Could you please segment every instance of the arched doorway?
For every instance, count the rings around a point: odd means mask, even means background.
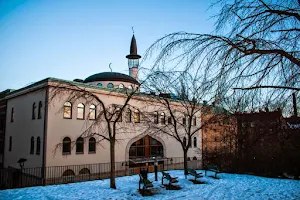
[[[160,159],[158,163],[158,165],[163,164],[164,152],[164,147],[162,143],[156,139],[148,135],[145,136],[132,143],[129,149],[129,167],[131,168],[135,168],[135,173],[139,173],[139,169],[144,167],[149,166],[148,168],[149,172],[153,171],[153,167],[154,163],[153,158],[157,158]]]

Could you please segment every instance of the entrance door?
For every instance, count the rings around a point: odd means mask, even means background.
[[[163,157],[163,146],[160,142],[153,138],[147,135],[132,144],[129,150],[129,159],[132,160],[136,160],[136,162],[130,162],[128,167],[133,168],[131,171],[132,173],[134,170],[134,174],[136,174],[140,172],[140,168],[148,168],[149,173],[154,171],[154,165],[153,161],[151,162],[146,162],[144,161],[152,157]],[[162,160],[159,164],[163,164]],[[141,162],[138,161],[140,158]]]

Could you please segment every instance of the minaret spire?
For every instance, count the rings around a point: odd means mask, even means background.
[[[129,75],[138,80],[138,74],[139,60],[141,57],[137,52],[137,45],[134,33],[134,30],[132,26],[133,35],[131,40],[130,49],[130,54],[125,57],[128,59]]]

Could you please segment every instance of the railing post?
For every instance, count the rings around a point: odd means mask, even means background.
[[[46,168],[44,167],[41,168],[42,172],[41,170],[42,175],[41,173],[42,179],[42,185],[45,186],[46,184],[46,177],[45,179],[46,172]]]
[[[101,179],[101,163],[97,164],[99,165],[98,170],[99,168],[99,179]]]
[[[21,166],[21,177],[20,186],[22,189],[23,177],[23,166]]]

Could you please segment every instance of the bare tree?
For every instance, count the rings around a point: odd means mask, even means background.
[[[270,93],[267,100],[284,100],[294,91],[299,91],[300,61],[300,51],[299,47],[300,35],[300,3],[296,0],[238,0],[234,1],[222,0],[218,0],[213,6],[218,5],[222,6],[219,12],[215,17],[217,18],[215,30],[215,33],[209,34],[178,32],[172,33],[165,36],[156,41],[148,50],[147,56],[151,56],[158,52],[156,59],[155,66],[158,66],[170,69],[170,62],[173,70],[188,69],[196,66],[209,72],[209,78],[216,81],[222,89],[223,93],[232,88],[246,90],[250,89],[253,90],[264,89],[264,94]],[[188,64],[182,64],[188,60]]]
[[[120,141],[118,135],[127,133],[129,126],[122,123],[122,116],[125,110],[137,109],[134,106],[130,105],[130,101],[139,90],[139,86],[131,90],[127,89],[103,89],[99,91],[96,87],[88,86],[87,85],[73,82],[56,82],[50,87],[49,104],[57,105],[57,101],[61,103],[67,101],[71,103],[78,101],[85,105],[95,105],[95,108],[90,111],[82,131],[80,137],[85,138],[96,137],[96,143],[102,146],[102,141],[108,141],[110,145],[110,188],[116,189],[115,174],[115,144]],[[115,103],[111,100],[109,102],[102,99],[106,96],[111,96],[118,100]],[[70,110],[64,110],[63,105],[60,105],[60,112],[73,112]],[[61,147],[62,143],[57,144],[57,148]],[[131,117],[131,113],[127,117]]]
[[[202,122],[201,117],[201,112],[203,108],[203,101],[209,101],[213,99],[213,95],[210,95],[211,83],[203,81],[201,82],[197,74],[190,74],[186,72],[172,72],[154,71],[151,77],[144,85],[145,90],[152,94],[156,94],[155,101],[150,101],[146,103],[154,109],[147,117],[148,130],[149,134],[160,134],[164,136],[174,138],[180,145],[183,151],[184,163],[184,172],[187,176],[187,170],[188,152],[192,145],[199,147],[201,147],[201,143],[197,144],[201,139],[200,130],[213,120],[215,116],[211,115],[205,122]],[[210,97],[212,99],[204,99]]]

